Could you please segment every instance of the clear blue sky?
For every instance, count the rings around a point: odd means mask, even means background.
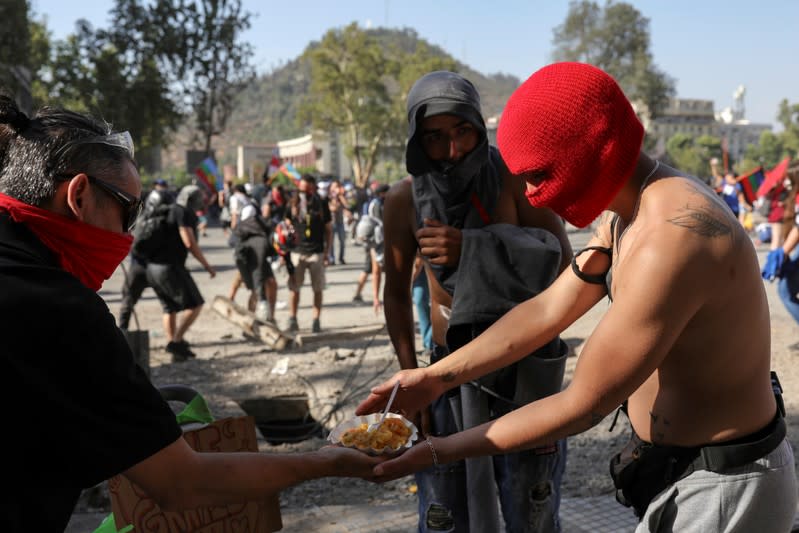
[[[298,56],[311,40],[319,40],[328,29],[356,21],[362,27],[414,28],[420,37],[443,48],[460,61],[485,74],[504,72],[524,79],[537,69],[551,61],[553,29],[564,21],[568,8],[567,0],[423,0],[272,0],[266,1],[244,0],[245,8],[256,15],[245,38],[254,45],[258,72],[267,72]],[[746,116],[754,122],[775,124],[779,101],[785,97],[792,103],[799,103],[799,0],[627,0],[650,20],[651,49],[656,65],[675,79],[678,97],[714,100],[717,111],[732,104],[732,92],[742,83],[746,88]],[[31,0],[35,14],[47,16],[47,24],[56,39],[73,32],[76,19],[85,18],[98,27],[108,26],[108,12],[113,0],[84,0],[77,2],[58,0]]]

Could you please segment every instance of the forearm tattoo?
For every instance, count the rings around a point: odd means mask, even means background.
[[[653,444],[658,444],[664,442],[670,426],[670,421],[662,416],[650,411],[651,429],[651,437]]]
[[[453,372],[449,372],[445,374],[441,377],[441,378],[443,382],[448,383],[454,381],[457,375]]]
[[[680,210],[680,214],[667,220],[672,224],[682,227],[703,236],[712,238],[730,235],[734,238],[733,228],[730,222],[730,218],[721,206],[710,200],[689,184],[688,188],[700,201],[696,203],[688,203]]]

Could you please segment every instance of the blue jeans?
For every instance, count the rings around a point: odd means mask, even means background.
[[[338,259],[339,263],[343,263],[344,258],[346,235],[346,230],[343,222],[339,223],[332,223],[332,230],[330,252],[329,260],[331,264],[335,262],[335,253],[333,243],[337,236],[339,243],[339,248]]]
[[[778,283],[777,290],[779,296],[786,309],[796,322],[799,324],[799,299],[796,294],[799,293],[799,268],[789,275],[780,279]]]
[[[554,448],[529,450],[492,457],[494,478],[499,494],[501,511],[507,533],[559,532],[560,528],[558,517],[560,498],[560,486],[565,468],[566,456],[566,441],[561,439]],[[418,529],[421,533],[434,532],[469,532],[468,486],[465,460],[453,463],[434,466],[415,474],[418,489],[419,511]],[[450,392],[434,401],[431,407],[433,436],[443,436],[458,432],[449,398]],[[495,402],[491,409],[491,419],[497,418],[511,411],[513,407],[501,402]],[[434,346],[434,361],[446,352],[446,348]],[[478,509],[471,512],[482,512]]]
[[[432,324],[430,316],[430,293],[425,272],[420,272],[413,282],[412,293],[413,302],[417,311],[419,332],[423,342],[423,347],[429,350],[433,348],[432,335]]]

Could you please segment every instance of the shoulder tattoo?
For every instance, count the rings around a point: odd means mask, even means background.
[[[670,223],[687,229],[702,236],[711,238],[727,236],[735,236],[730,221],[730,217],[723,211],[721,206],[717,205],[692,187],[686,186],[700,200],[695,203],[687,203],[684,207],[679,209],[680,213],[676,216],[667,219]]]

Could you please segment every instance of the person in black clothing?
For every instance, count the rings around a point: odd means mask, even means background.
[[[234,278],[230,299],[234,301],[235,293],[242,282],[250,291],[248,309],[255,312],[256,318],[262,321],[274,323],[274,315],[277,293],[277,284],[268,258],[276,254],[271,242],[271,229],[267,220],[262,216],[260,205],[247,195],[243,186],[237,185],[235,196],[237,208],[232,215],[231,229],[236,239],[234,258],[239,274]]]
[[[197,453],[185,441],[172,411],[135,361],[127,342],[98,291],[128,253],[132,240],[128,232],[138,213],[141,186],[129,134],[112,132],[109,126],[85,115],[46,107],[29,119],[8,96],[0,96],[0,287],[0,338],[0,403],[5,406],[24,404],[24,409],[8,409],[3,418],[15,437],[1,439],[0,455],[6,458],[2,480],[11,489],[0,502],[0,532],[64,532],[81,491],[122,472],[154,499],[162,509],[172,510],[255,501],[304,480],[331,475],[371,477],[371,468],[381,460],[349,448],[333,447],[299,454],[223,453]]]
[[[196,210],[204,204],[203,192],[198,186],[190,185],[181,189],[175,204],[171,208],[167,219],[170,229],[168,242],[148,261],[147,268],[148,283],[151,285],[160,301],[164,312],[163,323],[168,342],[165,350],[171,353],[175,362],[180,362],[196,356],[183,337],[188,329],[200,314],[204,300],[185,265],[189,250],[213,278],[216,273],[213,267],[207,262],[197,242],[196,231],[198,220]],[[181,318],[179,322],[176,315],[182,312]]]
[[[296,317],[299,303],[299,292],[304,280],[305,270],[309,271],[314,296],[312,318],[313,316],[312,332],[320,332],[320,319],[325,283],[325,269],[328,264],[329,253],[332,239],[332,219],[328,204],[320,198],[315,189],[316,182],[314,177],[306,174],[300,180],[298,194],[293,197],[290,212],[291,221],[298,241],[295,250],[290,254],[295,271],[289,279],[290,301],[290,316],[288,326],[289,331],[295,332],[299,330]]]
[[[131,251],[129,269],[125,271],[125,278],[122,288],[122,297],[120,307],[118,323],[120,329],[127,330],[134,307],[149,284],[147,279],[146,258],[142,257]],[[174,199],[168,188],[167,182],[162,179],[154,181],[154,187],[145,200],[142,216],[143,217],[160,205],[165,205],[173,203]]]

